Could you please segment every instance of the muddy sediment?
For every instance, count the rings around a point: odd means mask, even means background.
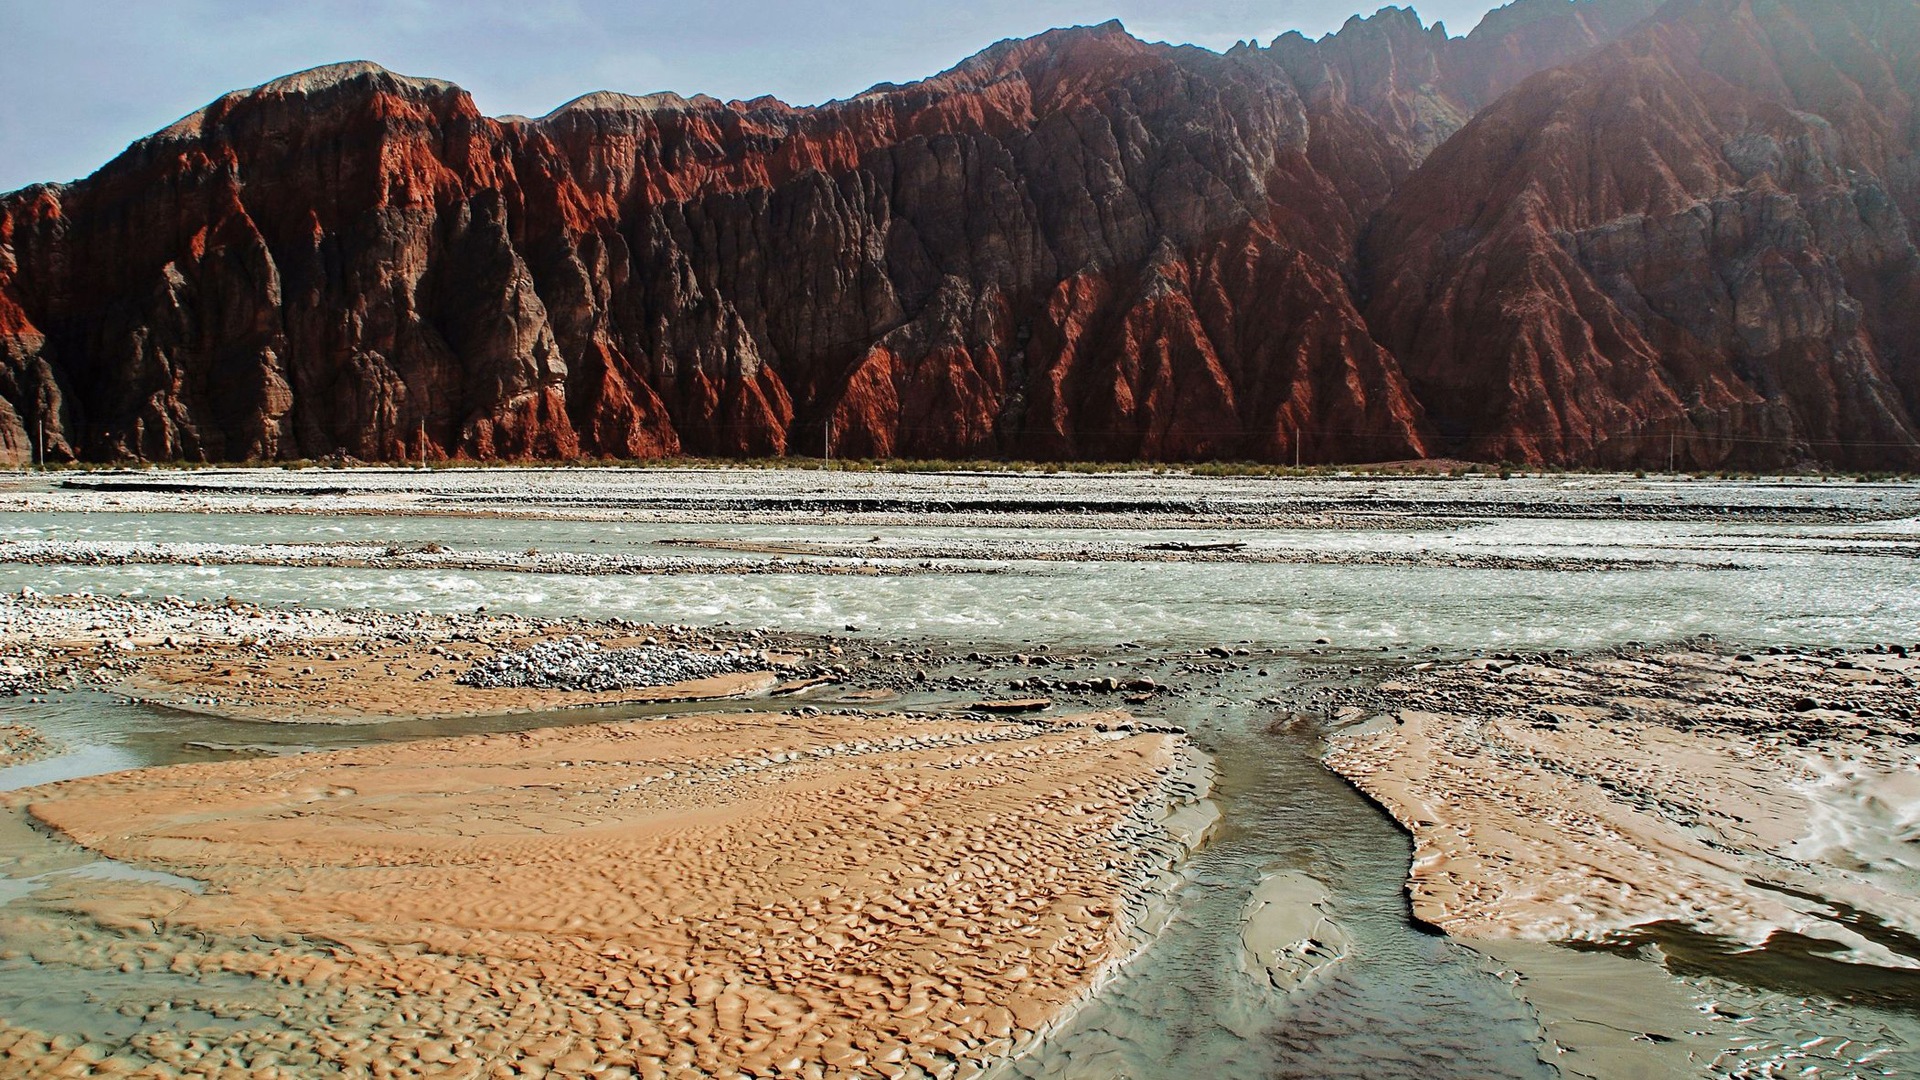
[[[137,881],[49,888],[11,906],[8,939],[62,965],[168,974],[188,988],[240,976],[258,997],[222,1035],[159,1023],[136,1039],[61,1047],[29,1034],[12,1041],[13,1061],[44,1068],[83,1052],[100,1076],[278,1064],[281,1076],[321,1067],[511,1076],[596,1067],[636,1075],[968,1074],[1015,1052],[1150,935],[1169,872],[1196,838],[1165,824],[1205,795],[1180,736],[1129,732],[1122,717],[1037,723],[915,716],[756,714],[594,725],[116,774],[13,794],[7,804],[58,835],[99,854],[206,883],[200,894]],[[303,1037],[267,1017],[330,1016],[332,1023]]]
[[[29,1072],[81,1068],[93,1075],[305,1075],[332,1069],[481,1076],[597,1071],[599,1075],[969,1075],[1021,1053],[1144,947],[1167,919],[1181,861],[1212,829],[1209,766],[1178,732],[1116,711],[1007,718],[957,711],[905,714],[803,705],[785,711],[652,719],[137,770],[13,793],[0,851],[17,878],[45,862],[46,837],[124,872],[41,876],[0,912],[8,964],[131,990],[109,994],[122,1021],[64,1023],[44,1031],[17,1017],[0,1034],[0,1055]],[[262,608],[249,603],[27,594],[0,598],[0,642],[21,694],[91,687],[232,717],[329,722],[544,711],[560,707],[815,692],[871,695],[888,684],[923,685],[906,651],[851,656],[829,641],[601,621]]]
[[[1325,968],[1346,958],[1353,947],[1347,931],[1330,915],[1331,892],[1325,884],[1299,871],[1278,871],[1265,876],[1255,888],[1245,910],[1241,932],[1242,947],[1247,968],[1279,993],[1291,993],[1301,989]]]
[[[1415,916],[1460,938],[1606,941],[1635,927],[1665,922],[1759,946],[1780,934],[1816,939],[1856,962],[1920,968],[1920,913],[1910,861],[1889,841],[1920,796],[1914,757],[1920,734],[1920,648],[1896,645],[1858,651],[1769,649],[1747,654],[1704,649],[1625,649],[1584,657],[1510,656],[1455,665],[1425,665],[1396,675],[1338,708],[1355,725],[1331,738],[1326,763],[1388,809],[1414,835],[1415,855],[1408,888]]]

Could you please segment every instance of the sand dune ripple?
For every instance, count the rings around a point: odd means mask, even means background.
[[[332,1068],[378,1075],[965,1076],[1009,1053],[1079,996],[1131,944],[1142,894],[1185,850],[1155,823],[1196,796],[1181,737],[1102,725],[863,715],[756,715],[602,724],[121,773],[14,794],[9,803],[43,827],[105,856],[205,881],[201,895],[138,881],[89,881],[85,889],[51,889],[5,908],[10,939],[42,942],[33,957],[50,969],[80,967],[167,979],[185,1016],[168,1021],[156,999],[139,1035],[78,1043],[11,1029],[0,1040],[10,1063],[51,1073],[69,1065],[107,1075],[307,1075]],[[223,994],[226,1018],[199,1022],[183,1003]]]

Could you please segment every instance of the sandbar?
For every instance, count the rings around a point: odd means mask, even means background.
[[[44,964],[118,973],[153,986],[115,1003],[143,1020],[137,1036],[80,1043],[12,1027],[0,1035],[7,1067],[43,1074],[82,1066],[93,1074],[302,1076],[333,1069],[384,1075],[970,1076],[1013,1053],[1138,944],[1132,917],[1187,849],[1161,822],[1201,796],[1183,736],[1130,729],[1111,712],[1083,723],[937,716],[791,713],[627,721],[132,771],[11,793],[3,804],[58,839],[125,864],[204,882],[203,892],[111,877],[49,887],[4,908],[6,938]]]
[[[1407,671],[1380,685],[1367,722],[1331,737],[1326,763],[1387,809],[1415,838],[1408,890],[1416,917],[1462,939],[1605,940],[1632,927],[1664,921],[1759,946],[1780,933],[1816,939],[1847,960],[1899,968],[1920,968],[1920,865],[1886,837],[1903,835],[1920,809],[1919,660],[1885,647],[1869,652],[1775,650],[1731,655],[1711,648],[1627,649],[1582,658],[1486,660]]]

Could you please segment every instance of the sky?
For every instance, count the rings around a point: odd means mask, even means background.
[[[85,176],[139,138],[227,93],[323,63],[369,59],[401,73],[449,79],[467,89],[485,113],[540,115],[588,91],[708,93],[726,100],[772,94],[795,105],[851,96],[880,81],[904,82],[936,73],[997,40],[1119,17],[1137,37],[1226,49],[1245,37],[1264,43],[1290,29],[1318,38],[1381,0],[851,0],[793,4],[770,0],[726,0],[708,4],[647,0],[0,0],[0,30],[8,44],[0,72],[0,190]],[[1411,0],[1426,21],[1444,20],[1453,34],[1468,32],[1494,0]]]

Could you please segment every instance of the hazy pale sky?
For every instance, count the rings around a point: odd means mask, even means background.
[[[540,115],[588,90],[705,92],[727,100],[772,94],[797,105],[850,96],[876,83],[928,76],[1002,38],[1119,17],[1136,36],[1224,49],[1243,37],[1266,41],[1291,28],[1316,37],[1379,3],[1327,0],[854,0],[791,4],[770,0],[729,0],[713,3],[622,0],[0,0],[0,33],[8,43],[0,70],[0,190],[85,176],[136,140],[229,91],[258,85],[282,74],[339,60],[367,59],[402,73],[451,79],[472,93],[483,112]],[[1494,0],[1433,0],[1414,4],[1427,21],[1444,20],[1453,34],[1466,33]]]

